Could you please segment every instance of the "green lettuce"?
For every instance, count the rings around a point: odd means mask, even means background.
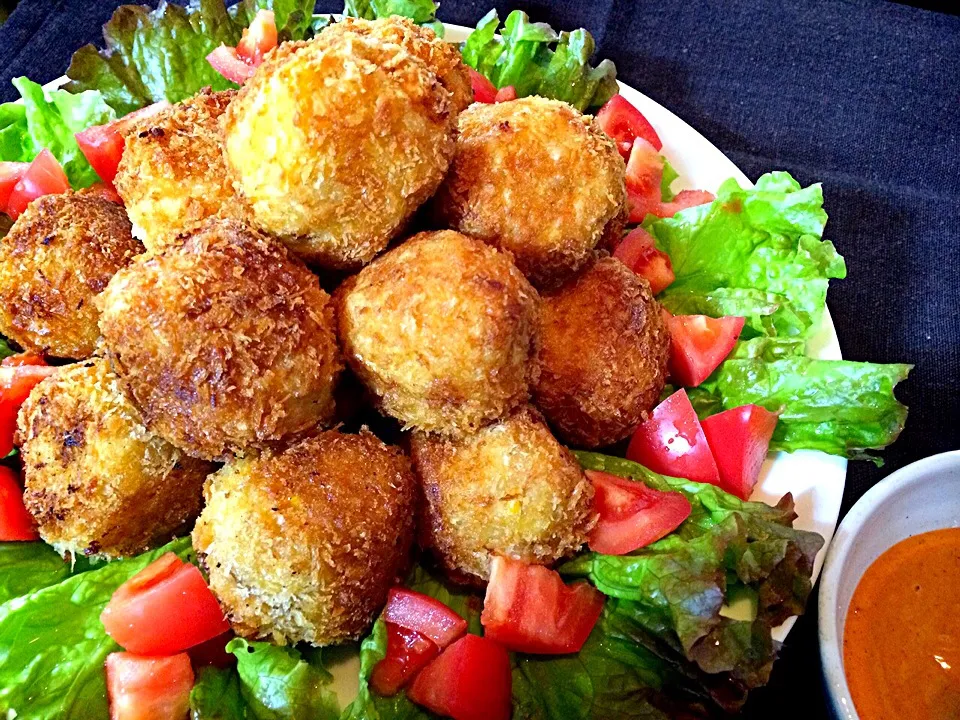
[[[581,110],[599,107],[618,91],[615,65],[606,59],[593,68],[589,63],[596,47],[591,34],[583,29],[558,34],[546,23],[531,23],[526,13],[516,10],[508,15],[498,37],[499,17],[496,10],[491,10],[480,22],[465,42],[462,50],[464,61],[489,79],[497,87],[514,86],[519,97],[538,95],[565,101]]]
[[[346,16],[372,20],[397,15],[409,18],[418,24],[431,26],[440,38],[444,36],[443,25],[436,18],[436,12],[439,5],[432,0],[347,0],[342,14]]]
[[[190,695],[190,720],[248,720],[251,716],[241,693],[240,680],[237,671],[233,668],[224,668],[207,667],[200,670]]]
[[[0,603],[5,603],[9,600],[58,583],[74,574],[78,574],[90,568],[89,561],[82,559],[73,564],[65,561],[48,545],[42,542],[2,542],[0,546]]]

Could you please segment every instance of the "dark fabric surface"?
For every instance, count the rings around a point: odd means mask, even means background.
[[[828,234],[848,261],[849,279],[832,284],[829,301],[844,354],[848,359],[915,363],[917,368],[898,394],[912,409],[905,433],[884,455],[887,464],[879,469],[863,462],[850,465],[843,512],[872,485],[897,468],[928,455],[960,447],[960,149],[960,17],[884,2],[824,0],[793,3],[753,0],[729,0],[641,3],[628,0],[497,2],[502,18],[510,8],[520,8],[562,30],[585,25],[595,36],[600,54],[616,61],[620,78],[664,105],[698,129],[753,178],[770,169],[788,169],[802,183],[823,182],[829,215]],[[44,83],[63,74],[73,49],[100,38],[99,29],[118,3],[75,0],[24,0],[0,32],[0,101],[16,97],[8,79],[23,74]],[[768,687],[754,694],[745,717],[826,717],[816,640],[816,598],[812,598],[808,612],[789,638]],[[447,22],[472,25],[491,7],[488,0],[444,0],[439,16]],[[339,11],[343,3],[319,2],[318,11]]]

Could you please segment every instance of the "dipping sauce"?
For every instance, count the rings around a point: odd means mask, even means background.
[[[960,529],[945,529],[921,534],[902,541],[881,555],[867,570],[857,586],[846,617],[843,643],[845,672],[853,701],[861,720],[942,720],[960,718]]]

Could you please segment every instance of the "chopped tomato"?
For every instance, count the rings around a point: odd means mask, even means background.
[[[5,212],[9,201],[10,196],[14,188],[28,168],[30,163],[22,162],[12,162],[2,161],[0,164],[0,212]]]
[[[629,211],[629,222],[634,223],[642,222],[647,214],[656,214],[661,203],[661,184],[663,173],[663,159],[654,146],[641,137],[634,141],[627,165],[625,178]]]
[[[248,28],[244,29],[241,39],[236,48],[237,54],[241,60],[255,67],[261,63],[267,53],[277,47],[278,41],[278,33],[275,20],[274,12],[269,10],[259,10]]]
[[[756,405],[746,405],[718,413],[703,420],[702,427],[708,443],[713,453],[719,472],[719,486],[724,490],[744,500],[748,500],[756,483],[778,420],[778,415]]]
[[[474,101],[482,103],[495,103],[497,96],[497,89],[490,80],[480,73],[472,68],[468,68],[474,95]]]
[[[92,126],[74,135],[82,153],[104,183],[111,188],[124,150],[124,133],[134,123],[143,118],[153,115],[170,106],[169,102],[161,101],[135,111],[119,119],[103,125]]]
[[[239,58],[236,48],[220,45],[205,58],[215,70],[228,80],[241,85],[253,75],[256,68]]]
[[[59,162],[48,149],[44,149],[34,159],[14,187],[9,197],[7,205],[7,214],[15,219],[21,215],[32,200],[45,195],[62,193],[67,192],[70,188],[69,182]]]
[[[714,318],[702,315],[671,315],[665,311],[664,315],[671,338],[669,366],[672,379],[682,385],[688,387],[696,387],[706,380],[733,349],[744,327],[745,318],[733,316]]]
[[[36,363],[37,356],[31,356],[29,364],[14,365],[14,361],[0,365],[0,457],[6,457],[13,448],[18,415],[20,408],[34,387],[42,380],[55,372],[56,368]]]
[[[672,201],[668,202],[661,202],[656,214],[660,217],[672,217],[681,211],[692,207],[709,203],[716,199],[712,193],[701,190],[683,190],[676,195]]]
[[[658,473],[716,485],[720,482],[718,470],[700,423],[685,391],[681,389],[671,395],[654,409],[649,419],[638,427],[630,441],[626,457]]]
[[[680,492],[663,492],[648,487],[642,483],[602,472],[587,470],[586,474],[595,489],[594,508],[600,517],[589,538],[589,545],[592,551],[608,555],[622,555],[655,542],[676,529],[691,514],[691,504]]]
[[[23,500],[23,491],[14,472],[6,466],[0,466],[0,541],[28,541],[37,540],[38,536],[35,522],[25,507]]]
[[[600,128],[609,136],[616,141],[619,150],[625,159],[630,157],[635,138],[642,138],[658,152],[662,147],[662,143],[657,133],[647,119],[628,101],[619,94],[612,97],[597,113],[596,120]]]
[[[102,182],[96,183],[85,190],[87,194],[99,196],[108,201],[122,206],[124,202],[113,185]]]
[[[506,87],[499,89],[496,94],[494,102],[498,103],[510,101],[517,99],[517,93],[514,86],[506,86]]]
[[[466,633],[468,624],[460,615],[438,600],[402,587],[395,587],[390,590],[383,615],[385,621],[417,632],[428,638],[442,649]]]
[[[387,637],[387,652],[385,657],[375,666],[370,679],[371,686],[380,696],[391,696],[395,694],[415,676],[424,667],[440,653],[440,649],[434,642],[417,632],[386,621]]]
[[[512,682],[509,654],[503,647],[487,638],[469,634],[454,643],[433,660],[419,673],[408,691],[408,697],[414,702],[438,714],[458,720],[509,720],[512,712],[511,688]]]
[[[192,648],[229,630],[229,625],[217,601],[197,567],[185,563],[172,553],[166,553],[118,588],[102,613],[101,620],[107,633],[126,650],[144,655],[170,655]]]
[[[143,657],[127,652],[116,652],[108,655],[105,663],[111,720],[184,720],[189,710],[189,698],[194,682],[194,676],[188,655],[183,653],[168,657]]]
[[[659,294],[676,279],[669,256],[657,249],[653,238],[643,227],[637,227],[624,237],[614,252],[614,257],[621,260],[628,267],[636,273],[647,279],[654,294]]]
[[[225,647],[235,636],[233,632],[228,631],[189,649],[188,653],[195,668],[210,666],[220,668],[232,667],[236,661],[236,656],[226,651]]]
[[[498,556],[492,562],[481,619],[486,637],[513,651],[544,654],[561,654],[579,652],[603,610],[604,596],[587,583],[576,583],[567,587],[558,573],[545,567]]]
[[[0,361],[0,366],[5,367],[38,366],[48,366],[42,355],[27,352],[9,356]]]

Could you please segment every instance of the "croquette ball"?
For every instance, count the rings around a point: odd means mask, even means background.
[[[348,363],[376,399],[381,410],[410,427],[453,434],[469,432],[499,418],[528,399],[539,330],[539,296],[506,255],[481,242],[452,231],[420,234],[384,255],[341,286],[335,295],[339,335]]]
[[[226,110],[224,129],[226,162],[248,220],[258,228],[279,237],[308,263],[334,269],[355,269],[370,261],[400,232],[419,205],[432,196],[448,168],[454,145],[455,119],[450,92],[442,86],[433,70],[401,45],[380,40],[376,35],[345,32],[338,36],[284,44],[270,54]]]
[[[649,284],[616,259],[605,256],[559,290],[544,294],[542,343],[539,354],[539,377],[534,387],[535,402],[562,441],[577,446],[595,449],[627,438],[656,403],[664,386],[667,368],[669,336],[662,318],[660,306],[653,297]]]
[[[316,645],[326,645],[360,637],[386,600],[387,591],[407,565],[414,527],[416,484],[408,459],[399,449],[385,445],[365,430],[356,436],[330,431],[300,442],[279,453],[233,461],[209,478],[204,490],[206,505],[193,533],[193,544],[209,573],[210,584],[237,635],[266,638],[282,644],[304,641]]]
[[[114,183],[131,219],[148,250],[156,251],[182,233],[196,229],[207,218],[218,214],[222,208],[235,202],[231,183],[227,179],[218,120],[235,94],[233,90],[214,93],[207,88],[195,96],[137,121],[125,135],[125,147]]]
[[[440,563],[453,577],[474,582],[487,579],[493,555],[504,555],[530,563],[547,565],[580,549],[595,521],[591,508],[593,490],[574,457],[553,436],[539,412],[526,405],[504,419],[473,434],[457,440],[415,432],[410,447],[425,499],[421,526],[421,545],[432,550]]]
[[[134,555],[163,542],[197,516],[202,506],[202,489],[205,478],[214,468],[211,464],[188,457],[144,426],[138,410],[130,403],[105,359],[98,358],[64,367],[37,385],[19,412],[18,438],[25,479],[24,503],[37,522],[41,537],[63,555],[108,558]]]
[[[144,255],[115,277],[97,301],[102,314],[100,325],[111,358],[150,429],[189,453],[205,459],[215,459],[284,438],[330,419],[334,411],[333,389],[342,364],[336,342],[332,307],[317,278],[281,245],[231,220],[212,219],[193,235],[155,255]]]
[[[104,289],[114,273],[143,251],[141,244],[132,237],[130,224],[122,207],[95,195],[68,193],[43,196],[30,204],[0,244],[0,333],[12,339],[25,349],[62,358],[83,359],[93,354],[100,334],[94,297]]]
[[[596,247],[606,247],[614,237],[618,239],[625,219],[626,197],[623,162],[614,142],[595,125],[592,119],[563,102],[536,97],[528,97],[509,102],[473,105],[459,115],[459,133],[451,168],[434,201],[433,211],[440,223],[512,253],[518,266],[537,288],[556,287],[587,263]]]

